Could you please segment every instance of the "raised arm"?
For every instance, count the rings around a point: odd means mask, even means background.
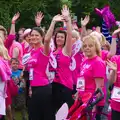
[[[85,37],[87,34],[87,32],[86,27],[90,20],[90,16],[88,15],[86,15],[84,19],[82,17],[81,20],[81,38]]]
[[[113,32],[112,37],[111,46],[110,51],[107,57],[108,59],[115,55],[116,54],[116,50],[117,42],[116,44],[117,38],[117,34],[120,33],[120,28],[119,28]]]
[[[64,4],[62,11],[61,10],[62,14],[62,15],[66,23],[67,33],[66,43],[64,49],[63,47],[63,51],[66,55],[71,56],[72,48],[72,27],[70,13],[68,7],[65,5]]]
[[[108,78],[110,83],[113,84],[115,81],[116,83],[117,73],[117,64],[115,62],[111,62],[109,59],[107,62],[107,66],[108,65],[110,69],[110,73]]]
[[[43,13],[40,11],[39,13],[38,11],[35,17],[35,22],[37,26],[38,27],[42,26],[41,25],[42,20],[44,17]]]
[[[53,17],[52,21],[48,30],[45,36],[44,43],[44,54],[48,55],[50,50],[50,41],[52,37],[54,29],[56,22],[61,21],[63,21],[63,17],[61,15],[57,15]]]
[[[15,36],[15,24],[17,20],[20,16],[20,13],[19,12],[17,13],[13,16],[12,21],[10,32],[9,34],[14,34]]]

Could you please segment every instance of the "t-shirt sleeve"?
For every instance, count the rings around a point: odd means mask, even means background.
[[[106,67],[104,62],[102,61],[95,61],[92,68],[93,68],[93,77],[96,78],[105,78],[106,71]]]
[[[8,35],[7,39],[5,41],[5,46],[8,50],[10,48],[12,44],[15,39],[15,35],[11,34],[9,35]]]

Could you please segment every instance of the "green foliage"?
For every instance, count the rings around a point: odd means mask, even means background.
[[[19,11],[21,14],[20,18],[17,23],[17,29],[21,27],[26,27],[26,28],[35,26],[34,17],[37,11],[41,11],[43,12],[45,16],[42,22],[42,25],[44,25],[47,27],[49,27],[49,25],[53,16],[60,13],[61,11],[62,6],[65,4],[69,6],[72,15],[77,15],[78,17],[78,23],[80,26],[80,18],[85,16],[86,14],[90,14],[91,16],[91,21],[90,21],[92,26],[95,25],[100,25],[101,22],[100,17],[99,17],[94,13],[94,9],[95,7],[99,8],[103,8],[105,4],[110,4],[112,10],[118,20],[120,19],[119,10],[120,12],[120,4],[119,0],[81,0],[0,0],[0,24],[6,27],[6,28],[10,28],[11,20],[12,16],[17,12]]]

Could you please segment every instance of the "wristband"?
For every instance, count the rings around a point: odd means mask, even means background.
[[[112,35],[112,38],[117,38],[117,35]]]
[[[15,24],[15,21],[12,21],[12,24]]]

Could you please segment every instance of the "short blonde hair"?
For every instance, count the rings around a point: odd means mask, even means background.
[[[10,60],[10,55],[9,57],[8,51],[4,45],[3,41],[0,37],[0,56],[7,60]]]
[[[91,41],[91,44],[92,42],[95,46],[96,50],[96,54],[101,57],[101,46],[99,41],[97,37],[95,36],[89,35],[83,38],[83,44],[82,49],[85,49],[83,48],[84,44],[84,43],[87,39],[87,41]]]
[[[105,36],[101,33],[99,33],[95,31],[93,32],[89,35],[96,36],[97,37],[101,45],[102,46],[106,44],[106,40]]]
[[[80,37],[80,35],[78,31],[74,30],[72,30],[72,37],[76,38],[78,40]]]

